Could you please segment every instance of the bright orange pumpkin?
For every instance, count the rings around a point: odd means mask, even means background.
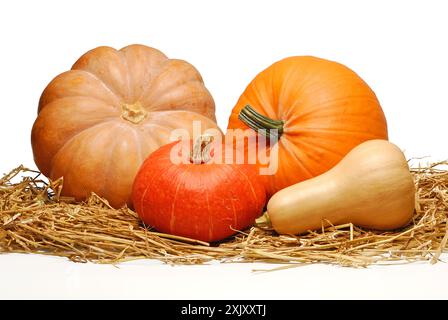
[[[141,164],[146,157],[161,146],[170,142],[170,135],[173,129],[184,128],[192,135],[193,121],[199,121],[202,131],[211,128],[217,128],[215,120],[215,105],[212,97],[206,88],[198,71],[190,64],[185,61],[167,58],[161,51],[142,45],[132,45],[119,50],[108,47],[99,47],[86,53],[73,65],[72,69],[57,76],[45,89],[40,99],[37,118],[32,129],[32,144],[35,162],[43,174],[52,179],[64,177],[63,195],[72,196],[79,200],[83,200],[93,192],[104,197],[116,208],[125,204],[131,205],[130,196],[134,177]]]
[[[225,148],[218,142],[207,141],[200,136],[192,150],[193,141],[184,141],[164,146],[151,154],[143,163],[134,180],[133,193],[134,207],[140,218],[148,225],[162,232],[178,235],[209,242],[222,240],[252,225],[257,217],[261,214],[266,203],[266,195],[263,183],[259,177],[256,166],[245,164],[237,164],[225,161],[229,155],[225,153]],[[179,161],[173,161],[172,154],[177,154]]]
[[[265,177],[267,191],[269,196],[282,189],[298,182],[320,175],[334,166],[353,148],[364,141],[374,139],[388,139],[386,119],[377,97],[371,89],[354,71],[339,63],[311,56],[295,56],[278,61],[257,75],[244,91],[233,110],[229,120],[228,129],[278,129],[278,160],[272,156],[270,161],[278,161],[273,167],[278,166],[276,173]],[[267,154],[272,149],[272,145],[267,144]]]

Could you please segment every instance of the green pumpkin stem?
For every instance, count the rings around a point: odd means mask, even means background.
[[[262,133],[268,137],[275,136],[279,137],[283,133],[284,125],[284,121],[280,120],[275,120],[265,116],[261,114],[254,109],[250,105],[246,105],[240,112],[238,118],[244,123],[252,129],[258,132],[263,129]],[[277,130],[276,132],[271,130]]]

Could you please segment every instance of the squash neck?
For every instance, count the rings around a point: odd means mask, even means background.
[[[265,116],[260,113],[254,109],[249,105],[247,105],[243,108],[242,108],[238,116],[239,119],[249,127],[257,132],[269,137],[279,138],[283,134],[284,130],[284,120],[275,120]]]

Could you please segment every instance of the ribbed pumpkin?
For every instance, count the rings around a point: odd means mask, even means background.
[[[320,175],[334,166],[353,148],[364,141],[374,139],[388,139],[386,119],[377,97],[371,89],[354,71],[339,63],[311,56],[295,56],[278,61],[257,75],[244,91],[233,110],[229,120],[228,129],[278,129],[278,164],[278,168],[275,174],[266,176],[266,186],[268,195],[298,182]],[[272,149],[272,145],[267,144],[267,154]],[[270,161],[276,161],[274,156]]]
[[[99,47],[86,53],[73,65],[72,69],[59,75],[48,84],[40,99],[37,118],[32,129],[32,144],[35,161],[41,172],[51,179],[64,178],[63,195],[72,196],[81,201],[93,192],[105,197],[115,208],[125,204],[131,205],[130,196],[134,177],[142,162],[149,154],[163,145],[169,143],[172,130],[182,128],[192,134],[193,121],[198,121],[203,131],[209,128],[217,128],[215,120],[215,105],[212,97],[206,88],[198,71],[190,64],[183,60],[169,59],[160,51],[143,45],[132,45],[119,50],[108,47]]]
[[[220,143],[208,141],[200,137],[191,153],[192,142],[184,141],[167,145],[152,153],[145,161],[137,174],[134,182],[133,191],[134,208],[144,222],[160,231],[172,234],[210,242],[222,240],[240,230],[249,227],[261,213],[266,203],[266,196],[264,186],[259,176],[255,165],[237,164],[229,161],[233,155],[225,153],[225,149]]]

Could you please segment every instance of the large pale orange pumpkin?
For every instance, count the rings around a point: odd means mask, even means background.
[[[267,155],[276,147],[278,151],[278,158],[272,157],[269,164],[272,168],[278,168],[274,175],[265,175],[266,180],[268,196],[288,186],[321,174],[333,167],[353,148],[364,141],[374,139],[388,139],[386,119],[377,97],[368,85],[354,72],[346,66],[332,61],[310,56],[298,56],[286,58],[275,63],[257,75],[242,94],[232,112],[229,120],[228,129],[278,129],[278,143],[260,145],[261,149],[267,145]]]
[[[108,47],[99,47],[84,54],[73,66],[71,70],[57,76],[45,89],[40,99],[37,118],[32,129],[32,144],[35,162],[42,173],[52,179],[64,178],[63,194],[80,200],[84,199],[93,192],[106,198],[113,206],[118,207],[125,204],[131,205],[130,197],[133,180],[143,160],[151,153],[160,147],[170,142],[170,135],[173,129],[185,129],[192,135],[193,121],[199,121],[202,131],[211,128],[216,128],[214,100],[206,88],[198,71],[190,64],[183,60],[169,59],[160,51],[143,45],[132,45],[119,50]]]

